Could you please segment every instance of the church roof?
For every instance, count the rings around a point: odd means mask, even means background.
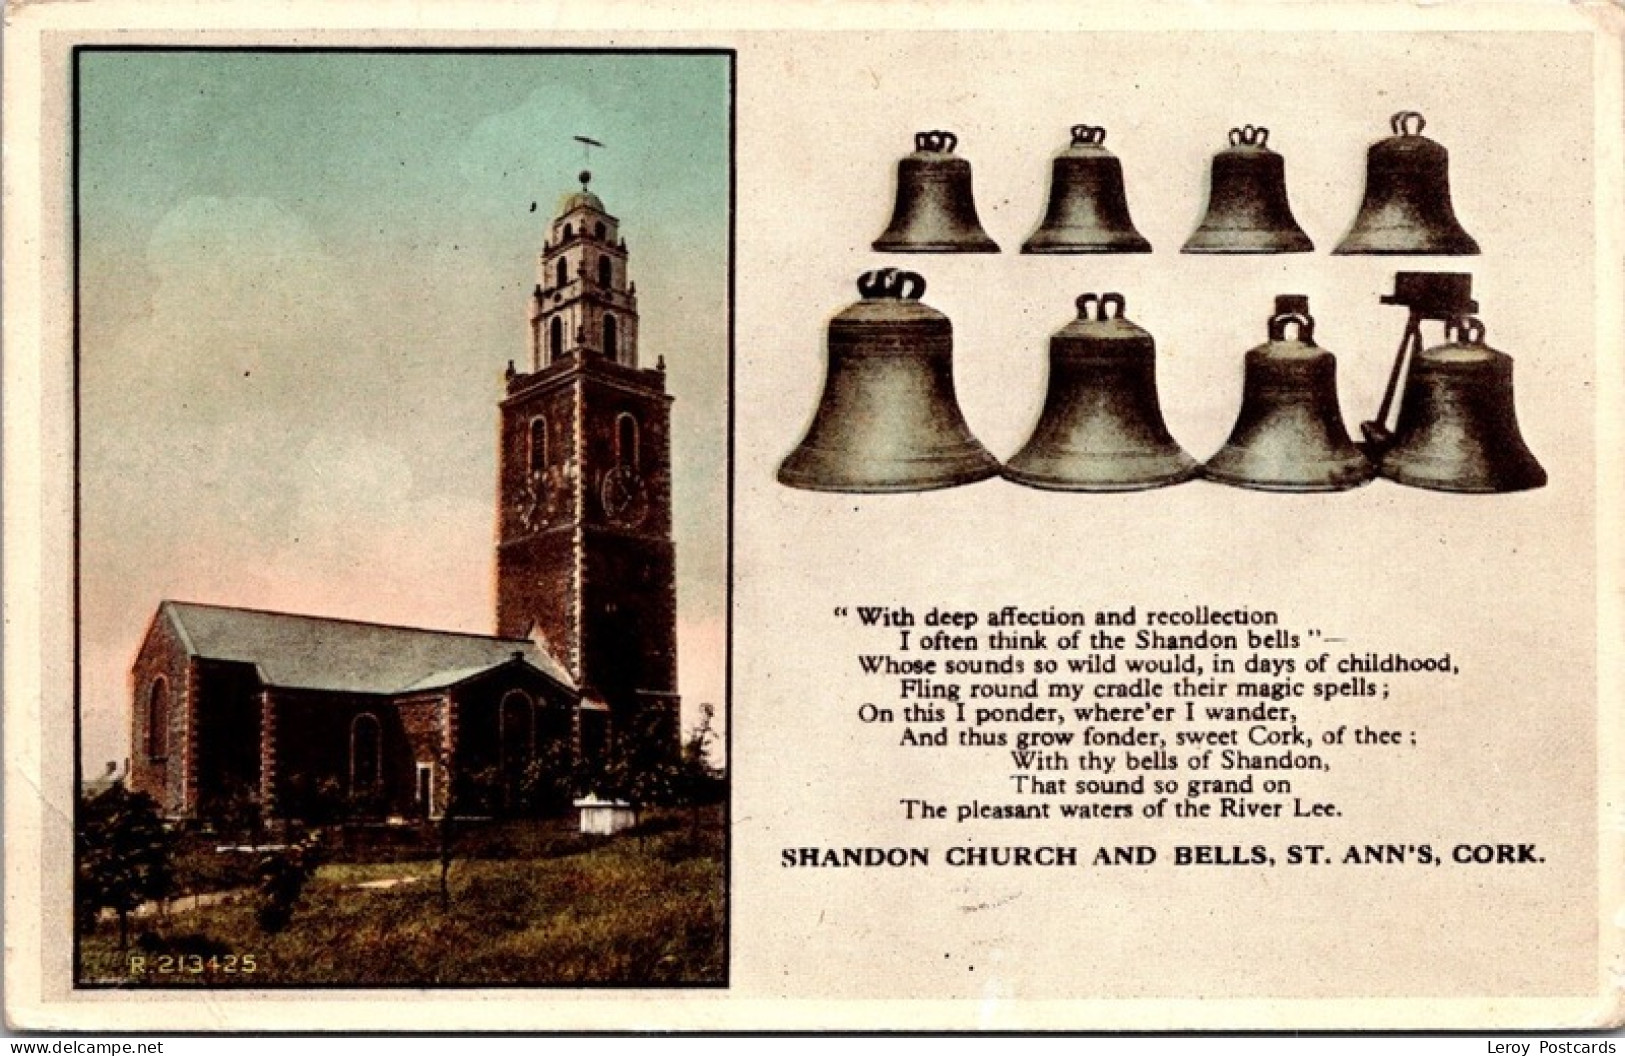
[[[349,620],[165,600],[159,614],[168,617],[190,656],[254,664],[263,683],[275,687],[383,694],[444,688],[517,659],[565,686],[576,688],[569,673],[544,646],[529,640],[377,624]]]

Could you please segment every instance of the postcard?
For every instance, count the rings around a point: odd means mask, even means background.
[[[652,11],[630,4],[184,5],[103,1],[14,8],[5,47],[6,1014],[14,1029],[803,1030],[1579,1029],[1619,1023],[1621,717],[1621,84],[1618,16],[1590,5],[795,5]]]

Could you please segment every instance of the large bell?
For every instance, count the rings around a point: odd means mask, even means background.
[[[1448,150],[1421,134],[1426,122],[1418,112],[1401,112],[1390,119],[1394,135],[1372,145],[1368,150],[1366,188],[1362,206],[1350,232],[1334,250],[1335,254],[1395,254],[1474,255],[1480,252],[1478,244],[1463,228],[1454,214],[1449,183]]]
[[[1284,253],[1313,251],[1313,243],[1293,217],[1287,196],[1283,157],[1267,148],[1269,129],[1250,125],[1229,131],[1230,146],[1212,158],[1208,207],[1203,221],[1182,247],[1184,253]]]
[[[1464,316],[1446,325],[1447,344],[1415,353],[1408,373],[1393,440],[1379,460],[1379,473],[1399,483],[1432,490],[1485,493],[1527,490],[1545,486],[1548,476],[1524,442],[1517,422],[1513,391],[1513,358],[1484,344],[1484,327],[1476,317]]]
[[[1478,310],[1478,303],[1472,299],[1472,276],[1467,273],[1421,272],[1396,272],[1393,294],[1379,297],[1383,304],[1402,306],[1408,308],[1408,318],[1379,409],[1374,419],[1361,424],[1367,456],[1375,462],[1394,441],[1394,432],[1390,422],[1403,379],[1411,362],[1424,348],[1420,324],[1430,320],[1448,323],[1461,316],[1470,316]]]
[[[1051,337],[1048,389],[1044,408],[1029,441],[1003,468],[1006,479],[1039,488],[1075,491],[1116,491],[1145,489],[1189,480],[1199,472],[1197,464],[1170,435],[1161,413],[1156,386],[1154,340],[1148,332],[1123,317],[1124,299],[1119,293],[1085,294],[1077,298],[1078,317]]]
[[[1048,209],[1041,225],[1022,246],[1022,253],[1150,253],[1152,245],[1135,229],[1128,209],[1120,160],[1104,147],[1105,128],[1078,124],[1071,129],[1072,145],[1054,158]]]
[[[1307,297],[1290,295],[1276,297],[1276,314],[1269,320],[1269,342],[1246,353],[1244,391],[1241,409],[1229,440],[1204,466],[1204,474],[1212,480],[1243,487],[1279,491],[1338,491],[1360,485],[1373,477],[1373,467],[1349,438],[1338,405],[1335,356],[1315,345]],[[1287,327],[1297,327],[1297,338],[1287,339]]]
[[[828,369],[822,398],[804,440],[782,463],[777,478],[789,487],[842,492],[908,492],[950,487],[997,475],[999,464],[972,434],[957,404],[952,374],[952,328],[947,316],[917,301],[926,288],[923,278],[911,272],[886,269],[864,274],[857,283],[863,299],[840,312],[828,327]]]
[[[998,245],[985,233],[978,218],[973,196],[970,163],[953,155],[958,139],[952,132],[936,130],[916,134],[916,151],[898,162],[895,209],[890,225],[872,245],[875,250],[893,252],[937,252],[990,253],[999,251]]]

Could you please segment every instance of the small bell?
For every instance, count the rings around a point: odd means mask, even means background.
[[[1005,478],[1038,488],[1079,491],[1116,491],[1145,489],[1186,481],[1199,473],[1196,463],[1169,434],[1161,413],[1156,386],[1154,341],[1149,333],[1123,317],[1124,299],[1119,293],[1085,294],[1077,298],[1078,317],[1051,337],[1048,390],[1044,407],[1030,440],[1004,467]]]
[[[1072,145],[1053,159],[1049,204],[1042,224],[1023,245],[1022,253],[1150,253],[1152,245],[1136,230],[1131,219],[1126,198],[1121,161],[1104,147],[1105,128],[1078,124],[1071,129]]]
[[[1358,486],[1372,478],[1373,468],[1348,437],[1337,401],[1335,356],[1315,345],[1307,297],[1289,295],[1276,297],[1276,313],[1269,322],[1269,342],[1246,353],[1244,391],[1241,409],[1229,440],[1205,465],[1204,474],[1210,479],[1243,487],[1279,491],[1338,491]],[[1295,325],[1298,337],[1287,339],[1286,329]]]
[[[1230,147],[1212,158],[1208,207],[1203,221],[1182,247],[1184,253],[1284,253],[1313,251],[1313,243],[1293,217],[1287,196],[1283,157],[1267,148],[1269,129],[1249,125],[1229,131]]]
[[[958,138],[951,132],[936,130],[916,134],[916,151],[898,162],[896,199],[893,217],[887,229],[873,244],[874,250],[890,252],[936,252],[991,253],[1000,251],[998,245],[983,231],[973,199],[971,165],[953,154]]]
[[[1462,316],[1446,325],[1448,343],[1416,353],[1410,365],[1393,440],[1379,460],[1379,473],[1401,484],[1439,491],[1493,493],[1535,489],[1547,484],[1547,474],[1522,439],[1515,412],[1512,357],[1484,345],[1484,327],[1476,317]]]
[[[1477,255],[1480,251],[1478,244],[1463,228],[1454,214],[1449,183],[1448,150],[1421,134],[1426,122],[1418,112],[1400,112],[1390,120],[1394,135],[1372,145],[1368,150],[1366,187],[1362,205],[1351,231],[1334,250],[1334,254],[1386,254]]]
[[[813,490],[851,492],[912,492],[960,485],[997,475],[999,464],[973,436],[958,407],[952,375],[952,327],[947,317],[917,300],[925,291],[925,280],[912,272],[887,269],[865,273],[857,282],[862,299],[836,315],[828,327],[828,368],[822,397],[806,436],[779,468],[778,480],[788,486]]]

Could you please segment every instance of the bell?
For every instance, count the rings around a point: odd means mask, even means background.
[[[1337,399],[1335,356],[1315,346],[1307,296],[1287,295],[1276,297],[1276,312],[1268,324],[1269,342],[1246,353],[1243,403],[1229,441],[1205,464],[1204,475],[1214,480],[1243,487],[1279,491],[1337,491],[1357,486],[1371,479],[1374,469],[1348,437]],[[1288,340],[1285,333],[1293,325],[1299,330],[1296,338]]]
[[[1004,467],[1005,478],[1038,488],[1074,491],[1116,491],[1145,489],[1182,482],[1198,474],[1197,464],[1169,434],[1161,413],[1155,381],[1155,347],[1151,334],[1123,317],[1124,299],[1119,293],[1085,294],[1077,298],[1078,317],[1051,337],[1048,391],[1039,422],[1023,448]]]
[[[1053,159],[1049,204],[1042,224],[1023,245],[1022,253],[1150,253],[1152,245],[1134,228],[1127,205],[1120,159],[1104,148],[1105,128],[1078,124],[1071,129],[1072,145]]]
[[[1283,157],[1267,148],[1268,129],[1249,125],[1229,131],[1230,147],[1212,158],[1208,207],[1203,221],[1182,247],[1184,253],[1281,253],[1313,251],[1313,243],[1293,218],[1286,192]]]
[[[1362,206],[1350,232],[1334,250],[1334,254],[1394,254],[1477,255],[1480,251],[1478,244],[1462,227],[1454,215],[1449,184],[1448,152],[1443,146],[1421,135],[1426,122],[1418,112],[1401,112],[1390,119],[1394,135],[1372,145],[1368,151],[1366,189]]]
[[[873,244],[874,250],[894,252],[933,252],[998,253],[999,247],[983,230],[976,211],[972,192],[971,169],[969,162],[952,154],[958,139],[952,132],[936,130],[916,134],[916,151],[898,162],[895,212],[888,227]]]
[[[1395,273],[1394,294],[1379,297],[1382,304],[1407,307],[1408,317],[1378,412],[1374,419],[1362,423],[1366,455],[1374,462],[1380,461],[1380,457],[1394,442],[1394,430],[1390,423],[1401,384],[1412,361],[1423,349],[1421,322],[1432,320],[1447,323],[1461,316],[1470,316],[1478,310],[1478,303],[1472,299],[1472,275],[1467,273],[1423,272],[1402,272]]]
[[[1408,375],[1392,442],[1380,458],[1379,473],[1401,484],[1440,491],[1490,493],[1530,490],[1547,484],[1547,474],[1522,439],[1515,412],[1512,357],[1484,345],[1484,327],[1476,317],[1463,316],[1446,325],[1447,344],[1415,353]]]
[[[971,433],[957,404],[952,374],[952,327],[947,317],[917,300],[926,290],[923,278],[911,272],[886,269],[864,273],[857,285],[863,299],[835,315],[828,328],[828,369],[822,398],[803,441],[781,464],[777,479],[787,486],[814,490],[850,492],[910,492],[949,487],[996,476],[999,464]]]

